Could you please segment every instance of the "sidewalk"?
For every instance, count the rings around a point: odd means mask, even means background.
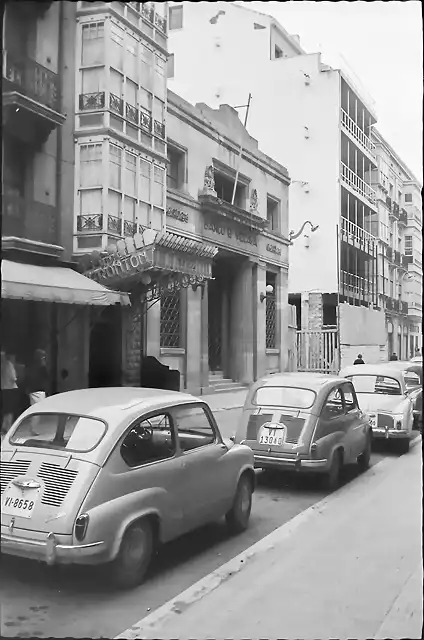
[[[235,391],[218,392],[199,396],[199,398],[207,403],[210,407],[212,411],[229,410],[243,407],[248,390],[248,386],[244,389]]]
[[[421,638],[422,620],[421,461],[421,438],[416,446],[399,459],[387,458],[353,482],[304,512],[133,626],[117,638],[216,638],[304,638]]]

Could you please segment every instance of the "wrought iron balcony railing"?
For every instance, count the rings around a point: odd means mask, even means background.
[[[11,236],[53,245],[57,245],[59,241],[58,234],[58,213],[56,207],[46,204],[26,199],[14,194],[9,194],[6,192],[3,197],[2,228],[2,237]]]
[[[371,204],[375,205],[376,201],[376,194],[372,187],[368,184],[346,165],[342,161],[341,166],[341,177],[344,182],[353,190],[360,194],[364,199],[368,200]]]
[[[104,109],[105,105],[105,91],[99,92],[83,94],[79,94],[79,110],[82,111],[95,110],[99,110]]]
[[[125,108],[126,119],[132,122],[137,125],[139,124],[139,112],[137,108],[128,103],[126,103]]]
[[[102,231],[103,227],[103,215],[98,213],[96,214],[82,214],[77,217],[77,232],[97,232]]]
[[[162,138],[165,138],[165,125],[162,123],[156,120],[154,120],[154,134]]]
[[[154,8],[152,4],[153,3],[146,2],[148,3],[141,3],[141,12],[143,16],[153,24],[154,22]]]
[[[140,127],[147,131],[151,134],[152,128],[152,114],[146,110],[142,108],[140,108]]]
[[[123,220],[123,235],[126,236],[133,236],[137,233],[138,227],[138,223],[127,220]]]
[[[108,231],[117,235],[121,235],[122,233],[122,220],[116,216],[108,215],[107,229]]]
[[[6,51],[3,60],[3,77],[8,83],[10,88],[58,112],[60,107],[59,94],[59,79],[57,74],[30,58],[20,54],[16,54]],[[3,85],[3,92],[8,89],[7,85]]]
[[[346,218],[342,217],[341,221],[342,239],[344,235],[348,241],[353,241],[355,240],[364,245],[369,242],[370,248],[373,248],[376,240],[376,239],[373,235],[352,222]]]
[[[110,93],[110,99],[109,103],[110,109],[122,115],[124,114],[124,100],[112,93]]]
[[[370,280],[341,270],[341,293],[346,296],[361,301],[368,302],[366,303],[372,302],[372,284]]]
[[[154,20],[155,26],[159,28],[163,33],[166,33],[167,22],[166,19],[159,15],[160,14],[155,13],[154,18]]]
[[[356,140],[360,146],[373,156],[375,151],[375,145],[371,140],[360,128],[348,114],[344,109],[341,109],[341,121],[342,125],[352,136]]]

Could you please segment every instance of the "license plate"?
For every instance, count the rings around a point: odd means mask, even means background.
[[[259,444],[265,444],[270,445],[279,446],[283,445],[284,439],[284,429],[279,429],[262,427],[258,438]]]
[[[2,503],[1,510],[3,514],[22,517],[25,518],[31,518],[40,493],[40,488],[26,488],[22,490],[12,484],[5,492],[2,498]]]

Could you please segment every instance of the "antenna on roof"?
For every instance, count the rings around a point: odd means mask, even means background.
[[[233,205],[234,203],[239,174],[242,153],[243,149],[241,141],[238,160],[238,164],[236,174],[233,191],[231,204]],[[244,124],[244,128],[246,129],[251,100],[251,93],[249,93],[247,105],[242,105],[235,107],[235,109],[240,108],[246,108],[246,112]]]

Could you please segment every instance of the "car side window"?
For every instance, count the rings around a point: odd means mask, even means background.
[[[323,407],[322,413],[322,417],[327,420],[343,415],[344,411],[341,388],[337,387],[330,392],[327,398],[326,402]]]
[[[351,383],[347,383],[342,386],[344,396],[345,406],[345,412],[348,413],[351,411],[358,409],[358,405],[356,395],[353,387]]]
[[[173,457],[176,451],[176,444],[175,435],[170,415],[165,413],[161,413],[141,420],[133,425],[123,440],[121,447],[121,456],[129,467],[135,467],[152,462],[163,460]]]
[[[173,417],[175,421],[180,447],[183,452],[187,452],[213,443],[216,439],[216,434],[204,407],[200,406],[186,406],[182,405],[173,409]]]

